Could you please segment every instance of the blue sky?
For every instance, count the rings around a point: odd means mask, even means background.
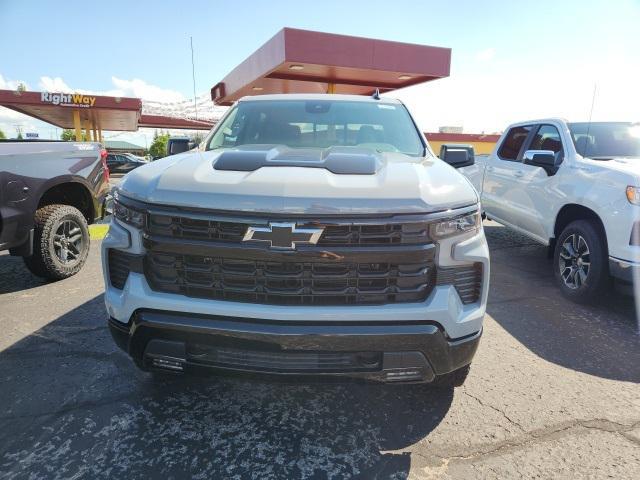
[[[640,98],[637,87],[640,74],[640,0],[503,2],[497,1],[333,1],[312,2],[298,1],[158,1],[59,2],[0,0],[0,40],[4,52],[0,61],[0,88],[10,88],[21,80],[32,90],[65,88],[104,92],[117,91],[161,101],[188,99],[192,94],[189,36],[194,36],[197,93],[204,93],[249,54],[284,26],[449,47],[453,49],[451,78],[391,93],[406,101],[424,128],[431,131],[441,125],[461,125],[470,132],[502,130],[507,122],[538,116],[564,116],[575,120],[588,116],[594,84],[599,86],[594,117],[640,120]],[[25,128],[46,129],[40,122],[18,118],[3,108],[0,112],[0,128],[13,135],[13,123],[24,122]]]

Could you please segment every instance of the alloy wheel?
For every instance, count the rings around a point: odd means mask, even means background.
[[[578,234],[572,234],[565,238],[560,251],[559,258],[559,271],[565,285],[569,288],[574,290],[580,288],[585,282],[589,273],[590,267],[590,253],[588,245],[583,236]]]
[[[65,219],[58,227],[53,237],[53,245],[55,253],[60,262],[66,265],[70,265],[80,260],[83,244],[83,239],[82,230],[79,224],[75,221],[71,219]]]

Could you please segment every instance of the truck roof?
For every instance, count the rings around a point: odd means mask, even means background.
[[[334,94],[318,93],[320,94],[269,94],[253,96],[248,96],[242,97],[239,101],[243,102],[248,101],[301,100],[307,100],[318,101],[322,100],[343,101],[373,102],[399,104],[403,103],[400,100],[388,97],[380,97],[380,99],[375,99],[371,96],[360,95]]]
[[[531,119],[515,122],[510,124],[509,127],[514,126],[518,126],[532,124],[536,124],[554,122],[562,122],[566,123],[568,122],[565,118],[557,117],[549,117],[547,118]]]

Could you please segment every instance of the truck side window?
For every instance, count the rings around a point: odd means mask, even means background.
[[[498,156],[503,160],[516,161],[523,144],[532,128],[531,126],[521,126],[517,127],[514,127],[509,131],[498,152]]]
[[[551,125],[541,125],[533,139],[529,148],[529,150],[550,150],[557,154],[562,155],[562,149],[563,151],[560,135],[556,127]]]

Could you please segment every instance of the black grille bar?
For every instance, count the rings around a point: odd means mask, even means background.
[[[246,370],[299,373],[321,373],[359,371],[376,371],[382,368],[382,354],[378,352],[317,352],[295,351],[286,352],[247,350],[205,345],[192,345],[188,352],[192,361],[209,364],[213,366]]]
[[[252,260],[264,260],[288,262],[328,263],[369,262],[385,262],[406,263],[433,262],[436,248],[434,244],[409,246],[398,245],[383,247],[363,247],[355,248],[343,247],[323,248],[319,246],[298,246],[296,250],[283,250],[271,249],[266,246],[260,246],[245,244],[236,245],[223,242],[214,242],[198,240],[187,240],[172,238],[153,237],[145,235],[143,239],[143,244],[146,250],[161,253],[176,254],[183,254]]]
[[[483,264],[478,262],[473,264],[457,267],[439,267],[437,273],[437,285],[453,285],[461,299],[463,304],[468,304],[477,302],[480,297],[482,286]]]
[[[360,220],[328,220],[319,219],[312,222],[301,220],[295,222],[299,228],[314,228],[320,227],[325,228],[318,242],[318,246],[356,246],[379,245],[413,245],[430,243],[427,223],[419,220],[411,220],[406,218],[382,220],[376,222]],[[269,222],[262,219],[236,219],[206,218],[150,212],[148,216],[146,231],[148,235],[191,240],[205,240],[217,242],[241,243],[249,226],[256,225],[267,226]]]
[[[123,289],[130,272],[132,271],[142,273],[142,256],[132,254],[116,249],[108,249],[108,267],[110,283],[117,289]]]
[[[268,304],[291,305],[336,305],[377,304],[424,301],[433,288],[435,279],[434,246],[333,249],[329,250],[316,247],[302,248],[296,251],[279,251],[266,248],[242,247],[208,243],[193,245],[192,241],[186,245],[174,239],[169,243],[161,243],[147,238],[144,243],[148,251],[145,260],[145,275],[152,289],[168,293],[175,293],[193,297]]]

